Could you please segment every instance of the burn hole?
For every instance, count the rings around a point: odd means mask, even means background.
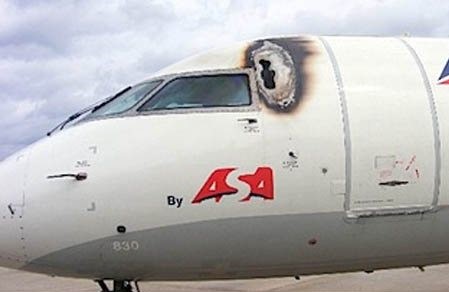
[[[276,73],[275,71],[270,69],[271,67],[271,62],[263,59],[259,61],[259,63],[262,67],[261,76],[263,80],[264,84],[264,86],[268,89],[275,89],[276,86],[274,78],[275,78]]]

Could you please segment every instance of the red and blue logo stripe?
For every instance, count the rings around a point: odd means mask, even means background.
[[[438,84],[441,85],[449,85],[449,59],[438,81]]]

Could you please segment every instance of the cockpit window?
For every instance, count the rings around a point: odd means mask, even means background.
[[[128,88],[124,90],[113,98],[107,101],[99,107],[93,110],[91,114],[87,118],[89,119],[95,117],[112,115],[124,112],[130,109],[138,103],[161,83],[161,81],[153,81],[139,84]]]
[[[251,100],[249,86],[249,80],[247,74],[230,74],[226,75],[200,76],[177,78],[170,82],[157,93],[138,110],[141,111],[169,110],[173,109],[203,108],[218,107],[230,107],[247,106],[251,104]]]

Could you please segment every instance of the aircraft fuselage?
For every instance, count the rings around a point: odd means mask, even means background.
[[[317,274],[431,265],[449,262],[449,86],[447,82],[449,39],[435,39],[332,37],[300,37],[260,40],[195,57],[165,70],[148,79],[157,82],[145,98],[123,112],[85,119],[34,144],[0,163],[0,265],[13,268],[53,275],[94,279],[185,280],[229,279]],[[180,93],[169,87],[178,82],[217,78],[233,78],[229,91],[246,84],[231,104],[178,106],[177,101],[163,102]],[[222,97],[229,95],[227,86]],[[205,91],[198,86],[191,90]],[[215,94],[211,85],[209,94]]]

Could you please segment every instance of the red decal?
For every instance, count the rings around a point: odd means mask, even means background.
[[[274,198],[273,172],[271,168],[267,167],[259,167],[254,174],[246,175],[242,175],[237,178],[246,183],[250,186],[250,194],[246,197],[241,200],[241,202],[246,202],[251,200],[251,198],[255,196],[264,198],[266,200],[273,200]]]
[[[405,170],[408,171],[413,164],[415,163],[416,159],[416,155],[414,155],[411,159]]]
[[[232,172],[237,168],[226,168],[224,169],[218,169],[213,172],[207,180],[206,182],[195,197],[192,203],[200,203],[211,198],[215,198],[215,201],[218,203],[224,195],[231,195],[237,193],[239,190],[227,184],[227,178],[231,172]]]

